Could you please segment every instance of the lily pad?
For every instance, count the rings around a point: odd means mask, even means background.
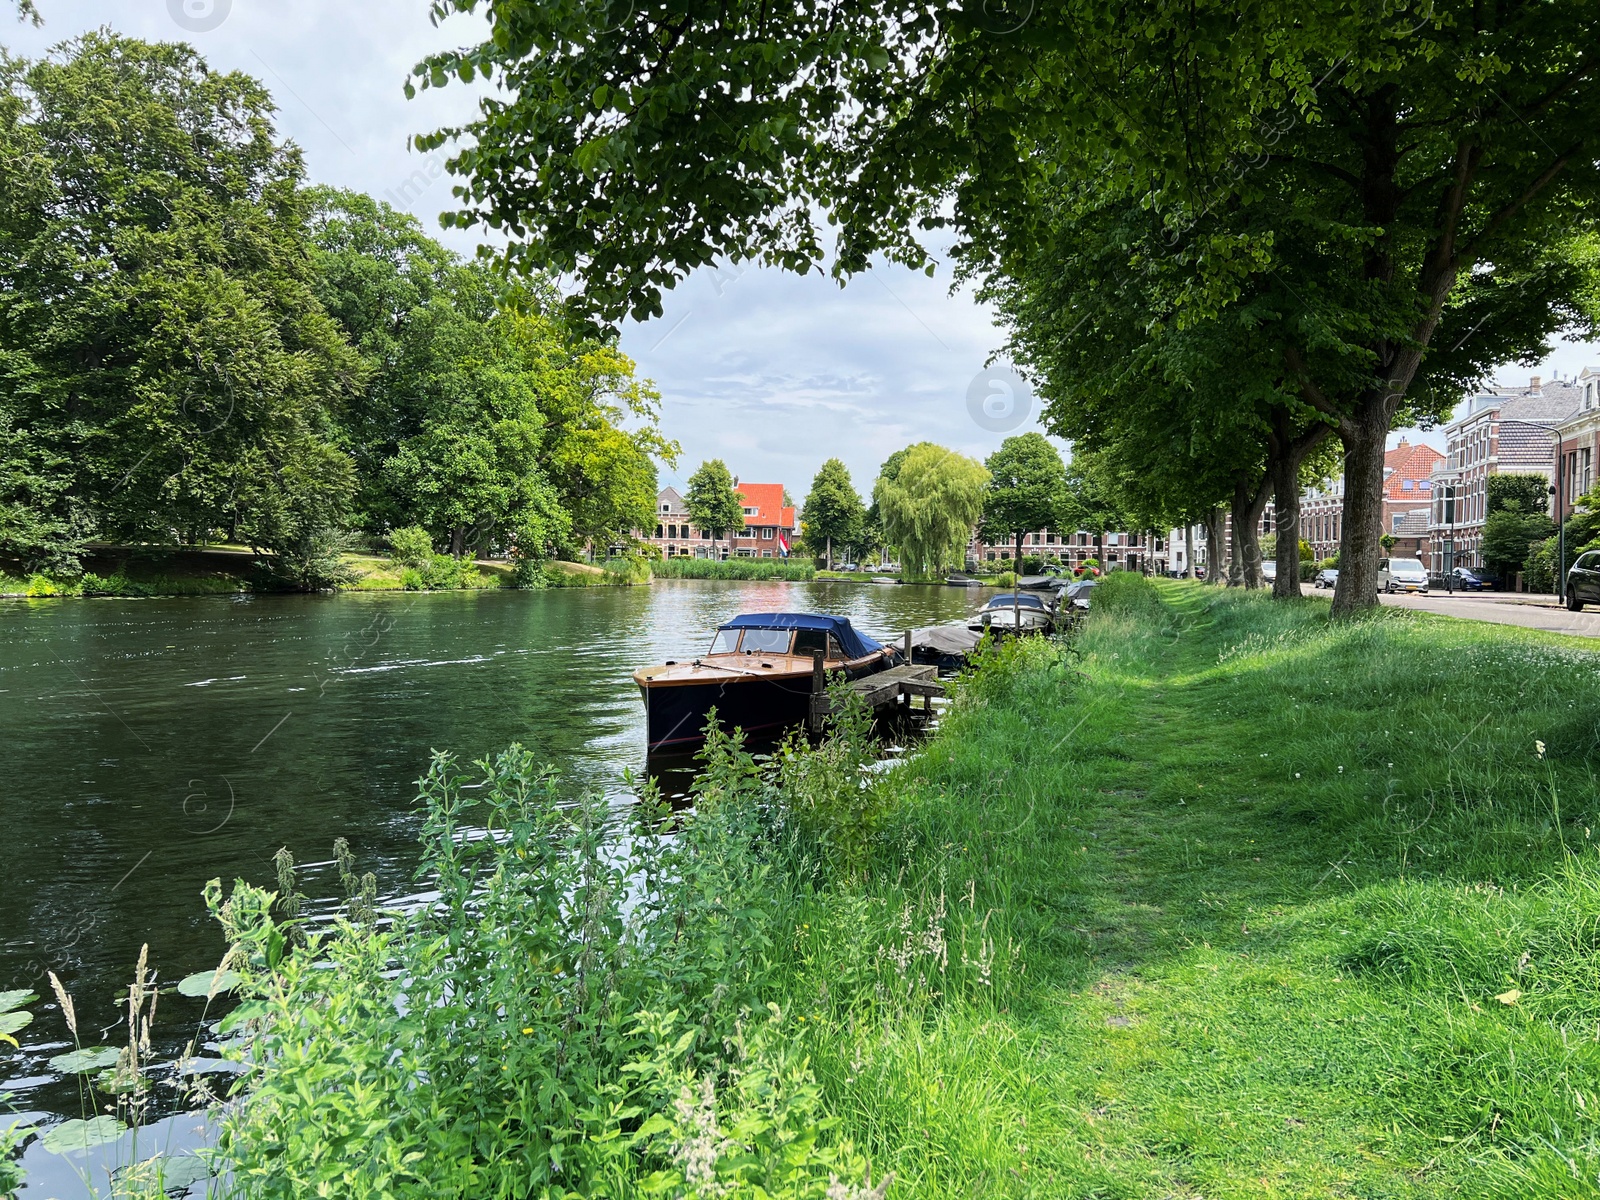
[[[162,1191],[170,1193],[179,1189],[189,1189],[193,1184],[212,1178],[212,1172],[206,1161],[192,1154],[177,1155],[158,1155],[129,1167],[120,1168],[112,1174],[117,1182],[132,1185],[125,1194],[134,1195],[139,1184],[159,1184]]]
[[[14,1034],[31,1023],[33,1019],[33,1014],[25,1011],[14,1011],[12,1012],[0,1012],[0,1036],[9,1036]]]
[[[120,1053],[118,1047],[104,1046],[85,1048],[53,1057],[48,1061],[51,1067],[65,1074],[96,1072],[116,1065]]]
[[[109,1116],[98,1116],[89,1120],[73,1119],[52,1128],[43,1134],[41,1142],[46,1151],[59,1155],[80,1152],[97,1146],[116,1142],[126,1130],[126,1125]]]
[[[177,990],[185,996],[203,998],[228,991],[237,986],[242,977],[236,972],[231,970],[210,970],[196,973],[185,978],[177,984]]]
[[[0,1013],[6,1013],[38,1000],[37,994],[25,989],[16,989],[14,990],[0,991]]]

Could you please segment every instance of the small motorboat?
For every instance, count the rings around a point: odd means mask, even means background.
[[[967,623],[968,629],[977,632],[989,630],[998,634],[1027,633],[1048,633],[1053,629],[1055,621],[1055,607],[1047,604],[1039,592],[1018,592],[995,594]]]
[[[848,617],[795,613],[744,614],[719,627],[708,652],[688,663],[671,661],[634,672],[646,710],[648,751],[690,746],[703,741],[708,714],[714,707],[722,724],[752,733],[773,733],[807,722],[814,686],[815,655],[821,653],[825,671],[853,680],[900,664],[903,655],[854,630]]]

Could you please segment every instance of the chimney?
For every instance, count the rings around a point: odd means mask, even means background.
[[[1534,392],[1541,392],[1541,376],[1535,375],[1531,377],[1530,390]]]

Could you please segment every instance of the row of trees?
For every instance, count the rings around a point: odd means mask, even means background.
[[[437,549],[461,555],[501,546],[532,556],[625,536],[653,512],[657,461],[677,452],[656,426],[657,396],[610,343],[575,333],[555,292],[538,277],[518,285],[448,252],[409,217],[361,194],[306,186],[300,152],[275,134],[271,95],[250,76],[214,71],[188,46],[148,44],[101,31],[66,44],[40,62],[0,61],[0,556],[33,569],[72,569],[89,543],[236,541],[303,559],[352,530],[375,536],[406,525],[426,528]]]
[[[584,286],[572,303],[597,324],[660,313],[661,291],[720,255],[809,272],[834,252],[833,273],[844,277],[880,258],[931,267],[927,233],[953,230],[960,268],[981,283],[1009,325],[1011,349],[1047,401],[1045,420],[1142,526],[1211,521],[1223,503],[1247,540],[1269,495],[1290,529],[1310,457],[1326,453],[1346,480],[1337,613],[1375,604],[1386,434],[1398,423],[1438,418],[1500,363],[1538,360],[1553,333],[1595,334],[1600,207],[1600,7],[1587,0],[1400,0],[1376,5],[1333,0],[1208,8],[1180,0],[1096,0],[1020,7],[951,0],[868,0],[842,8],[785,0],[706,7],[687,0],[656,0],[619,24],[600,6],[439,0],[438,9],[489,9],[495,37],[419,65],[421,87],[490,72],[506,96],[471,124],[422,139],[431,148],[459,139],[464,202],[450,220],[518,231],[507,258],[515,268],[574,270]],[[1283,595],[1294,594],[1292,566],[1276,575]]]
[[[983,464],[933,443],[919,443],[893,453],[878,470],[869,507],[855,490],[846,466],[835,458],[824,463],[813,480],[802,514],[806,548],[831,564],[835,548],[861,557],[893,547],[909,574],[937,578],[960,565],[975,528],[989,541],[1015,539],[1015,561],[1022,560],[1025,535],[1044,529],[1092,532],[1099,547],[1106,532],[1134,527],[1098,478],[1074,464],[1070,469],[1044,435],[1032,432],[1008,438]]]

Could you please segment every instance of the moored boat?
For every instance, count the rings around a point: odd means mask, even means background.
[[[714,707],[722,724],[752,733],[771,734],[807,721],[814,685],[815,655],[822,654],[824,670],[853,679],[878,672],[900,663],[900,653],[855,630],[847,617],[794,613],[744,614],[719,627],[708,652],[688,663],[671,661],[634,672],[646,710],[648,751],[692,746],[703,741],[707,716]]]
[[[1039,592],[1019,592],[996,594],[976,613],[968,620],[968,629],[974,631],[992,630],[996,633],[1048,633],[1053,629],[1055,621],[1054,605],[1047,605]]]

